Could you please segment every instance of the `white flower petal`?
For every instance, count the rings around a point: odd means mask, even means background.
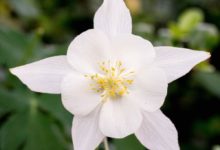
[[[131,95],[140,105],[140,107],[147,111],[153,111],[157,110],[163,105],[165,98],[167,94],[167,90],[168,86],[166,76],[164,72],[160,69],[152,66],[153,67],[147,68],[142,68],[139,73],[138,71],[134,79],[134,82],[130,88],[130,92],[129,95]]]
[[[92,111],[101,101],[101,96],[93,90],[91,89],[90,85],[92,80],[91,80],[83,75],[78,73],[74,73],[67,75],[63,80],[61,90],[62,102],[65,108],[70,112],[75,115],[86,115]]]
[[[133,71],[135,71],[141,67],[143,67],[143,66],[147,68],[147,65],[151,64],[155,58],[155,51],[152,44],[149,41],[142,38],[138,36],[132,35],[125,35],[123,36],[118,36],[113,39],[112,40],[112,57],[115,59],[122,61],[123,65],[124,65],[128,68],[126,69],[136,69]]]
[[[131,34],[132,30],[132,21],[130,13],[123,0],[104,0],[104,1],[102,5],[98,10],[95,15],[94,20],[94,28],[97,29],[104,31],[105,33],[111,37],[122,34]]]
[[[38,92],[55,94],[59,94],[61,91],[60,86],[61,88],[61,82],[63,78],[66,74],[70,73],[72,69],[71,68],[67,61],[66,56],[54,56],[56,57],[52,57],[48,58],[35,62],[22,66],[10,69],[11,73],[18,77],[21,81],[25,84],[33,91]]]
[[[72,137],[74,146],[74,150],[94,150],[100,144],[104,137],[104,136],[99,129],[98,123],[99,121],[99,117],[100,107],[97,107],[95,110],[86,116],[83,117],[75,116],[73,120],[72,133]]]
[[[138,131],[135,134],[141,143],[149,149],[154,150],[178,150],[180,149],[178,143],[178,137],[176,129],[172,122],[159,110],[155,112],[144,112],[144,116],[142,125]]]
[[[127,136],[133,133],[139,128],[142,121],[142,116],[140,111],[138,107],[129,99],[124,97],[123,99],[107,100],[103,105],[100,114],[99,126],[103,134],[106,136],[114,138],[122,138]]]
[[[99,61],[107,60],[109,48],[109,41],[105,34],[103,32],[96,30],[92,29],[84,32],[75,38],[71,43],[68,49],[67,56],[67,58],[70,64],[77,70],[84,73],[92,73],[97,72],[98,66]]]
[[[164,46],[160,47],[155,47],[156,53],[156,65],[157,65],[163,69],[164,69],[165,73],[166,73],[167,77],[169,83],[181,77],[187,73],[197,64],[209,58],[210,56],[210,54],[206,52],[202,51],[196,51],[188,49],[182,48],[170,47],[166,46],[162,47]]]

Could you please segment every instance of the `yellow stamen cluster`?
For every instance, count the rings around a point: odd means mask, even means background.
[[[135,73],[132,71],[126,71],[126,67],[125,69],[122,65],[122,62],[120,61],[113,62],[107,61],[108,62],[103,62],[99,63],[99,67],[102,72],[102,74],[99,74],[85,75],[85,77],[89,78],[95,82],[91,84],[90,85],[92,89],[93,90],[99,93],[101,93],[101,97],[105,100],[109,98],[114,99],[122,96],[129,93],[128,88],[128,86],[132,84],[133,82],[133,80],[129,78]]]

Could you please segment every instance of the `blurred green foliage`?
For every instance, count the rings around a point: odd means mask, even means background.
[[[65,54],[69,42],[78,34],[92,27],[92,20],[95,11],[101,3],[101,0],[11,0],[0,0],[0,150],[67,150],[72,149],[72,144],[70,131],[71,127],[72,117],[63,107],[60,100],[60,96],[35,93],[30,91],[15,77],[10,74],[8,69],[12,67],[24,64],[47,57],[61,54]],[[185,47],[193,49],[210,51],[212,53],[212,57],[209,62],[205,62],[197,66],[191,73],[170,85],[166,102],[162,109],[165,113],[175,124],[179,132],[179,139],[182,150],[208,150],[216,148],[220,143],[220,71],[220,41],[219,43],[220,36],[219,32],[220,26],[220,0],[184,0],[180,1],[176,0],[137,0],[138,6],[133,4],[127,0],[128,5],[133,15],[134,33],[152,41],[156,45],[169,45]],[[118,140],[112,139],[110,141],[111,148],[117,150],[143,150],[144,148],[133,135],[126,138]],[[103,149],[101,144],[100,149]]]
[[[202,11],[198,9],[190,9],[180,15],[177,23],[170,23],[170,27],[169,28],[172,35],[172,37],[177,38],[175,39],[180,39],[180,40],[186,37],[189,32],[190,32],[198,26],[198,24],[202,22],[204,17]]]

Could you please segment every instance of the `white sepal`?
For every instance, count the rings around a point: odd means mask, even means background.
[[[135,134],[136,136],[143,145],[147,148],[151,150],[179,150],[178,138],[178,134],[175,127],[171,121],[159,110],[158,111],[152,112],[143,112],[143,121],[141,126],[137,132]]]
[[[73,70],[72,69],[68,63],[67,60],[66,56],[53,56],[55,57],[51,57],[35,62],[22,66],[10,69],[11,73],[18,77],[21,81],[29,87],[32,91],[45,93],[56,94],[60,94],[61,92],[61,82],[64,76],[71,72]]]
[[[123,0],[104,0],[103,4],[101,6],[97,11],[94,18],[94,28],[97,29],[104,31],[109,37],[113,37],[117,35],[124,34],[131,34],[132,32],[132,21],[130,13],[128,9]]]
[[[100,107],[99,105],[95,110],[86,116],[80,117],[79,116],[75,116],[73,120],[72,133],[72,137],[74,145],[74,150],[92,150],[96,149],[101,142],[104,138],[104,136],[99,129],[98,123],[99,119],[99,115]]]
[[[167,46],[162,46],[160,47],[155,47],[156,53],[156,59],[155,61],[157,66],[161,67],[165,72],[167,76],[168,83],[169,83],[183,76],[189,72],[194,66],[210,57],[210,55],[208,52],[192,50],[184,48],[171,47]]]

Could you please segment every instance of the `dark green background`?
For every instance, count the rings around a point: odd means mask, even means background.
[[[9,73],[8,68],[14,67],[52,56],[66,53],[67,46],[76,35],[88,29],[93,27],[93,15],[101,3],[101,0],[0,0],[0,150],[71,150],[72,146],[70,130],[72,117],[62,106],[59,95],[52,95],[35,93],[30,91],[15,77]],[[170,84],[169,91],[165,104],[162,108],[163,112],[173,121],[176,126],[179,133],[179,140],[182,150],[218,150],[217,145],[220,145],[220,46],[219,38],[220,20],[220,0],[135,0],[140,3],[139,8],[129,2],[136,1],[134,0],[127,0],[131,10],[133,19],[133,29],[134,33],[152,41],[156,45],[170,45],[200,50],[205,50],[211,52],[212,56],[210,60],[197,66],[188,74],[182,78]],[[119,140],[110,140],[110,145],[113,150],[142,150],[144,149],[138,141],[132,135],[127,138]],[[99,150],[103,149],[101,145]]]

